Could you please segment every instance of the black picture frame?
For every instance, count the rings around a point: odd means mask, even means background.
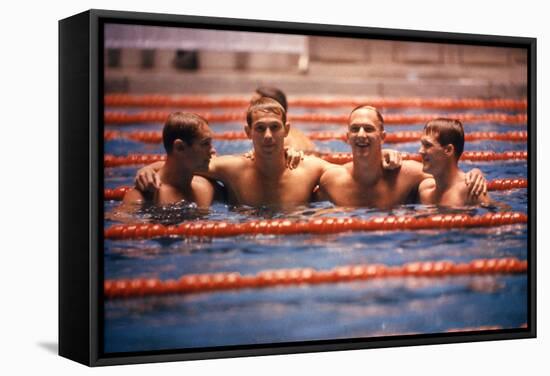
[[[536,337],[536,81],[536,39],[532,38],[435,32],[251,20],[100,10],[90,10],[59,21],[59,265],[59,355],[90,366],[249,356],[357,349],[530,338]],[[102,298],[103,190],[103,46],[103,25],[107,22],[150,25],[191,27],[224,30],[269,32],[340,37],[365,38],[402,41],[431,42],[501,47],[517,47],[526,49],[528,58],[528,198],[528,327],[515,329],[383,337],[363,339],[331,340],[177,350],[154,351],[142,353],[106,354],[102,352]]]

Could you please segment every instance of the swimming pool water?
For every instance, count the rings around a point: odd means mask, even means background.
[[[142,298],[104,300],[104,351],[108,353],[299,341],[370,337],[422,333],[439,333],[452,330],[484,327],[518,328],[527,322],[527,275],[496,275],[431,278],[396,278],[318,285],[303,285]],[[246,275],[269,269],[304,267],[326,269],[344,265],[375,263],[399,265],[409,262],[446,260],[465,263],[478,258],[516,257],[522,260],[527,259],[527,225],[510,225],[484,229],[434,231],[360,232],[324,235],[259,236],[207,239],[106,240],[104,246],[104,279],[149,278],[169,279],[192,273],[237,272]],[[118,202],[105,202],[105,228],[120,222],[155,222],[171,224],[196,218],[237,222],[260,218],[285,218],[304,219],[316,216],[347,216],[364,218],[380,214],[417,215],[442,209],[417,205],[405,205],[389,211],[363,209],[336,210],[330,202],[318,202],[286,213],[274,212],[268,209],[234,208],[221,203],[215,203],[207,214],[191,206],[145,209],[130,217],[117,211]],[[527,177],[527,161],[505,161],[501,162],[461,163],[463,170],[479,167],[489,180],[510,177]],[[148,145],[123,139],[105,142],[105,154],[125,155],[132,153],[163,153],[161,145]],[[137,166],[105,168],[105,189],[132,184]],[[492,197],[509,205],[512,211],[527,213],[527,189],[492,192]],[[526,143],[482,141],[466,143],[466,150],[527,150]],[[219,155],[246,152],[252,147],[248,141],[214,141]],[[521,127],[484,123],[465,126],[467,132],[525,130]],[[321,151],[348,152],[348,146],[341,141],[316,142]],[[136,130],[161,130],[161,124],[105,128],[127,131]],[[385,145],[399,151],[418,152],[418,142]],[[320,124],[301,128],[307,131],[326,130],[345,131],[343,126]],[[241,130],[240,124],[210,124],[214,132]],[[421,126],[399,127],[388,125],[385,131],[420,130]],[[490,209],[470,208],[464,211],[469,214],[483,214]]]

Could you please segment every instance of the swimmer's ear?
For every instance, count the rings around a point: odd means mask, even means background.
[[[251,130],[249,126],[248,125],[247,123],[244,127],[244,130],[248,138],[251,139]]]
[[[386,132],[384,131],[382,131],[381,134],[381,138],[382,142],[384,141],[386,136]]]
[[[453,155],[454,153],[454,145],[450,144],[449,144],[445,146],[444,145],[443,149],[446,155],[449,156]]]
[[[285,137],[287,137],[289,133],[290,127],[291,126],[290,122],[286,122],[284,125],[285,133]]]

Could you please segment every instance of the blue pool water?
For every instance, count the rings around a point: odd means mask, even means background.
[[[451,330],[492,326],[516,329],[527,322],[527,278],[525,274],[510,275],[460,276],[437,278],[396,278],[318,285],[305,285],[141,298],[104,300],[104,352],[141,351],[344,338],[356,338],[423,333],[439,333]],[[337,266],[372,263],[399,265],[409,262],[446,260],[465,263],[478,258],[516,257],[522,260],[527,259],[527,225],[510,225],[495,228],[439,231],[361,232],[324,235],[263,236],[242,236],[235,238],[104,241],[104,279],[149,278],[170,279],[193,273],[236,272],[246,275],[269,269],[305,267],[328,270]],[[330,202],[320,202],[285,213],[247,208],[233,208],[220,203],[214,204],[208,213],[199,212],[191,206],[164,208],[146,208],[131,217],[118,211],[118,202],[105,202],[105,228],[120,222],[147,222],[176,223],[197,218],[238,222],[259,218],[284,218],[303,219],[315,216],[347,216],[363,218],[383,214],[412,215],[443,210],[419,205],[402,206],[389,211],[366,209],[336,210]],[[479,167],[489,180],[510,177],[527,177],[527,163],[523,161],[461,163],[463,170]],[[136,142],[116,140],[105,142],[105,154],[125,155],[132,153],[163,153],[161,145],[148,145]],[[137,166],[105,168],[105,189],[132,184]],[[527,213],[527,189],[491,193],[492,197],[509,205],[513,211]],[[526,143],[481,141],[466,143],[466,150],[527,150]],[[219,155],[241,153],[250,149],[249,141],[214,141]],[[522,126],[483,123],[465,126],[467,132],[525,130]],[[348,152],[348,146],[341,141],[316,142],[321,151]],[[343,126],[320,124],[303,126],[304,131],[328,130],[345,131]],[[127,131],[136,130],[161,130],[160,124],[105,128]],[[389,144],[385,147],[416,153],[418,142],[402,144]],[[241,130],[240,124],[210,124],[215,132]],[[385,131],[420,130],[421,126],[398,127],[389,125]],[[485,214],[488,208],[469,208],[464,211],[469,214]]]

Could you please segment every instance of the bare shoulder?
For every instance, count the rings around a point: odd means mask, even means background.
[[[311,155],[304,155],[303,159],[301,164],[308,167],[321,166],[328,162],[318,157]]]
[[[213,185],[210,180],[207,179],[201,176],[194,175],[192,180],[192,184],[193,188],[208,189],[213,189]]]
[[[462,197],[467,197],[469,190],[469,188],[467,184],[466,183],[466,179],[464,178],[462,179],[461,179],[459,183],[457,183],[455,188],[458,194],[459,193],[461,196]]]
[[[333,184],[340,184],[346,181],[350,176],[349,170],[343,166],[339,166],[335,165],[331,168],[326,170],[321,177],[321,181],[320,181],[322,185]]]
[[[422,170],[423,169],[423,165],[419,162],[414,160],[406,160],[402,162],[401,172],[411,175],[422,175],[424,174]]]
[[[210,162],[209,171],[214,173],[214,177],[222,176],[226,176],[227,173],[232,174],[245,168],[252,165],[252,160],[247,158],[243,156],[231,155],[226,155],[213,158]]]
[[[303,167],[309,169],[315,169],[321,172],[321,173],[325,172],[330,169],[337,167],[341,167],[341,166],[331,163],[325,160],[315,156],[311,155],[306,155],[308,156],[304,156],[304,158],[302,162]]]
[[[422,191],[434,189],[436,186],[435,179],[433,178],[427,178],[423,180],[422,181],[419,185],[419,192],[423,192]]]
[[[133,204],[142,203],[146,200],[145,199],[142,193],[138,190],[134,188],[126,192],[123,199],[123,203],[126,204]]]
[[[432,176],[423,172],[423,164],[417,161],[411,160],[403,161],[400,173],[400,175],[405,177],[409,181],[415,184],[419,185],[423,181],[429,178],[432,178]]]
[[[216,157],[211,160],[210,164],[215,166],[218,167],[232,167],[232,166],[245,164],[248,160],[249,162],[251,160],[243,156],[233,155],[223,155],[225,156],[220,156]]]
[[[199,176],[194,176],[191,183],[194,194],[195,202],[199,207],[204,208],[208,208],[211,204],[215,197],[216,193],[216,188],[213,183],[209,180],[203,177]]]

